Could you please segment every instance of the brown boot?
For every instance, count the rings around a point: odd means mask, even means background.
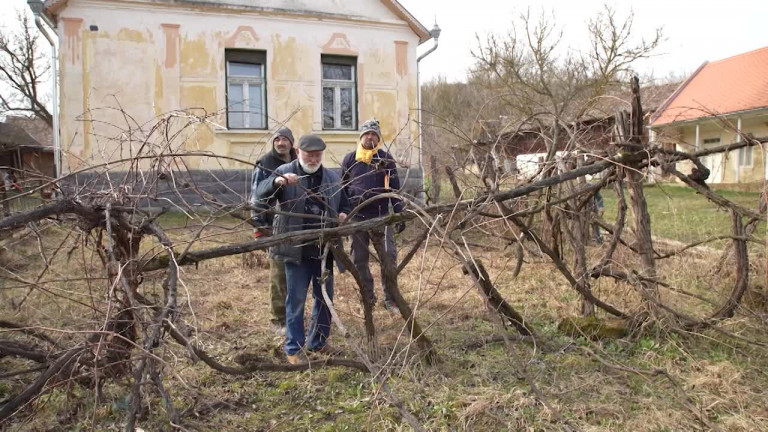
[[[319,349],[311,352],[313,354],[318,354],[331,357],[341,355],[344,351],[339,348],[335,347],[329,344],[327,344]]]
[[[286,357],[289,364],[295,365],[304,364],[308,363],[308,359],[304,352],[301,351],[293,355],[287,354],[286,353]]]

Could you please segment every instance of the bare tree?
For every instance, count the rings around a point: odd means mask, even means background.
[[[34,115],[52,126],[53,118],[46,105],[48,95],[46,91],[41,91],[41,86],[49,78],[50,62],[44,50],[40,46],[38,33],[31,18],[25,12],[17,10],[16,14],[19,27],[15,30],[0,29],[0,112],[17,112]]]
[[[626,92],[622,84],[629,81],[634,61],[650,56],[663,37],[659,29],[649,39],[637,38],[633,31],[633,14],[621,20],[608,6],[586,24],[589,40],[585,52],[572,51],[562,45],[563,34],[551,16],[544,14],[536,18],[529,12],[521,15],[507,34],[488,36],[486,40],[478,40],[478,46],[472,53],[477,62],[463,83],[450,83],[440,78],[425,85],[423,91],[423,125],[425,150],[436,165],[462,169],[473,165],[484,182],[497,183],[498,175],[515,171],[516,165],[514,158],[499,140],[500,136],[522,132],[529,133],[546,146],[547,154],[543,165],[548,170],[542,176],[552,175],[555,167],[555,153],[560,150],[592,150],[594,139],[578,127],[581,121],[598,117],[608,118],[614,114],[613,109],[605,110],[606,96]],[[545,213],[551,224],[559,218]],[[553,243],[556,252],[562,248]],[[432,169],[432,176],[439,172]]]
[[[648,57],[659,44],[662,37],[661,29],[657,30],[651,39],[634,42],[632,33],[633,17],[631,13],[622,23],[608,6],[586,25],[590,39],[587,52],[579,52],[562,47],[563,32],[554,24],[554,19],[544,14],[535,19],[529,12],[525,13],[506,35],[489,35],[486,41],[478,40],[478,48],[472,52],[477,62],[473,71],[474,78],[485,87],[496,89],[500,100],[508,112],[508,129],[529,127],[539,132],[547,147],[546,163],[550,173],[554,168],[553,162],[557,150],[572,150],[583,148],[584,143],[579,140],[578,122],[596,115],[593,111],[600,99],[629,79],[632,74],[632,65],[636,60]],[[601,113],[606,116],[614,113]]]
[[[588,21],[589,47],[584,53],[562,46],[563,33],[546,13],[534,18],[529,11],[523,14],[506,35],[489,35],[485,41],[478,40],[478,48],[472,52],[477,61],[472,74],[477,85],[496,90],[498,102],[507,113],[496,129],[497,138],[487,145],[487,164],[496,166],[482,168],[483,173],[502,173],[500,156],[505,150],[500,138],[505,133],[513,135],[521,131],[535,135],[547,150],[538,170],[529,180],[549,177],[569,168],[565,164],[581,165],[582,153],[592,154],[604,144],[590,133],[585,121],[610,117],[613,112],[601,112],[598,106],[611,92],[618,92],[622,83],[626,83],[632,75],[632,63],[649,56],[661,41],[661,30],[657,30],[652,38],[636,41],[632,31],[634,17],[631,13],[622,21],[607,5],[604,10]],[[568,212],[547,206],[542,213],[542,238],[558,258],[562,258],[565,240],[571,241],[578,274],[585,274],[584,249],[587,224],[579,210],[584,203],[577,200],[566,205]],[[548,203],[559,193],[548,188],[541,198]],[[586,278],[578,281],[587,292],[590,288]],[[584,304],[584,314],[590,314],[594,311],[589,304]],[[556,157],[558,151],[567,152],[559,161]]]
[[[543,13],[535,22],[529,12],[520,16],[520,24],[514,25],[507,35],[490,35],[485,42],[478,40],[478,48],[472,52],[477,62],[473,72],[476,78],[484,83],[503,92],[502,98],[511,113],[516,114],[521,118],[532,118],[550,128],[553,138],[566,123],[579,120],[593,108],[598,99],[614,86],[628,81],[632,73],[631,65],[637,60],[648,57],[660,43],[662,36],[660,28],[650,40],[642,39],[634,44],[632,37],[633,17],[631,13],[622,23],[618,20],[614,11],[606,6],[604,11],[588,22],[587,27],[590,37],[589,50],[584,53],[568,50],[561,55],[563,33],[553,24],[554,20]]]

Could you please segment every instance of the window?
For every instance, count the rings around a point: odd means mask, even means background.
[[[356,57],[329,56],[323,55],[321,59],[322,65],[322,103],[323,129],[357,130],[357,112]]]
[[[739,166],[753,166],[753,153],[751,147],[745,147],[739,149]]]
[[[235,50],[226,50],[225,54],[226,60],[226,75],[227,87],[226,91],[227,107],[227,123],[229,129],[267,129],[265,78],[265,64],[266,56],[263,51]]]
[[[718,144],[720,143],[720,138],[708,138],[703,140],[703,144],[705,145]]]

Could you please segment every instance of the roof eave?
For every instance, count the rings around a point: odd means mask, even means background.
[[[44,8],[47,13],[55,17],[67,4],[69,0],[45,0],[44,4]]]
[[[649,126],[651,129],[675,126],[683,126],[701,121],[729,117],[738,116],[757,112],[765,110],[768,115],[768,105],[759,107],[725,113],[721,113],[713,115],[702,116],[689,119],[658,124],[652,124]]]
[[[396,0],[381,0],[382,3],[392,12],[407,23],[409,27],[419,38],[419,44],[423,43],[431,39],[432,36],[425,26],[418,21],[415,17]],[[46,12],[55,18],[62,9],[66,7],[68,0],[46,0],[44,4]]]
[[[425,26],[422,24],[406,9],[396,0],[381,0],[382,3],[390,9],[393,13],[406,22],[414,33],[416,33],[419,38],[419,45],[431,39],[432,36]]]
[[[32,150],[46,152],[53,152],[53,148],[51,147],[40,144],[41,145],[18,145],[17,149],[24,150]]]

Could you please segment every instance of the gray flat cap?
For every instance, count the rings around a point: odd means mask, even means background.
[[[317,135],[311,134],[300,136],[298,148],[304,151],[316,151],[325,150],[326,145],[322,138]]]

